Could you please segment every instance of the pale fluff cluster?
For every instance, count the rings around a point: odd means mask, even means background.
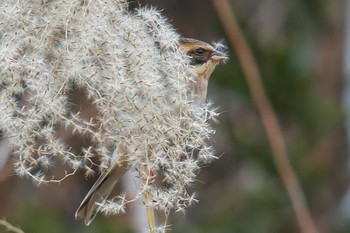
[[[141,178],[140,196],[147,192],[151,195],[148,205],[166,212],[172,209],[181,210],[193,202],[195,198],[185,190],[194,181],[201,164],[210,162],[216,156],[207,141],[213,133],[209,123],[216,115],[207,104],[194,102],[188,87],[189,79],[187,57],[179,52],[177,41],[179,36],[156,9],[140,9],[134,12],[128,11],[127,1],[121,0],[108,1],[103,0],[85,1],[70,0],[62,1],[36,0],[3,0],[0,13],[0,129],[3,136],[9,138],[15,158],[15,169],[19,175],[29,177],[38,183],[60,181],[61,177],[52,177],[50,170],[60,162],[69,165],[72,172],[63,174],[63,178],[73,173],[78,169],[85,169],[89,174],[96,163],[101,171],[107,168],[113,153],[123,152],[122,159],[137,170]],[[84,89],[87,97],[98,111],[91,119],[71,110],[68,96],[75,88]],[[62,128],[90,139],[93,146],[81,149],[81,154],[73,154],[68,143],[61,139],[57,131]],[[116,200],[114,207],[124,209],[125,197]],[[157,174],[161,182],[150,182],[152,174]]]

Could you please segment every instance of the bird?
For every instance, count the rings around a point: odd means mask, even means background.
[[[180,48],[190,59],[189,63],[190,71],[193,74],[194,80],[192,89],[197,96],[199,102],[205,102],[207,94],[208,82],[211,75],[217,65],[222,61],[227,61],[228,57],[225,53],[216,49],[208,43],[196,39],[188,38],[179,39]]]
[[[199,102],[205,102],[207,93],[208,81],[215,68],[220,62],[228,59],[227,55],[223,52],[219,51],[209,44],[199,40],[190,38],[181,38],[178,40],[179,48],[189,59],[189,71],[194,77],[191,88]],[[120,178],[128,169],[127,164],[112,162],[109,167],[102,173],[87,194],[76,211],[75,216],[76,220],[84,219],[85,225],[89,225],[96,216],[101,207],[99,203],[104,202],[117,184]],[[126,154],[125,149],[121,148],[117,148],[117,154],[121,155]],[[113,155],[111,161],[116,160]]]

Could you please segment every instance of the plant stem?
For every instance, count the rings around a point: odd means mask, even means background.
[[[155,220],[154,209],[151,207],[147,205],[146,209],[147,207],[148,222],[150,230],[150,233],[155,233]],[[149,191],[146,191],[145,198],[147,200],[149,200],[151,195]]]
[[[255,103],[261,116],[262,120],[272,151],[273,158],[280,177],[284,185],[291,200],[300,229],[304,233],[318,233],[316,226],[307,205],[297,177],[289,161],[283,135],[276,115],[266,95],[261,79],[260,71],[248,44],[237,22],[232,8],[227,0],[212,0],[232,45],[235,49],[244,72],[250,89],[253,100]]]

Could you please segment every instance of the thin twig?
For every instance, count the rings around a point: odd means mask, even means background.
[[[4,226],[7,230],[7,231],[17,233],[23,233],[25,232],[20,229],[12,225],[8,222],[6,220],[0,219],[0,225]]]
[[[235,49],[242,67],[245,73],[252,97],[260,113],[273,154],[273,158],[279,174],[291,200],[296,216],[300,228],[303,233],[318,233],[316,226],[311,216],[310,211],[307,206],[303,193],[296,175],[289,161],[283,136],[275,113],[267,98],[261,79],[261,75],[253,55],[244,36],[239,27],[234,15],[232,8],[227,0],[212,0],[225,29],[233,48]]]

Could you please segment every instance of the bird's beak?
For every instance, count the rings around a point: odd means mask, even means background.
[[[224,53],[217,50],[214,50],[211,54],[210,58],[211,58],[212,61],[217,62],[217,63],[228,59],[228,56]]]

